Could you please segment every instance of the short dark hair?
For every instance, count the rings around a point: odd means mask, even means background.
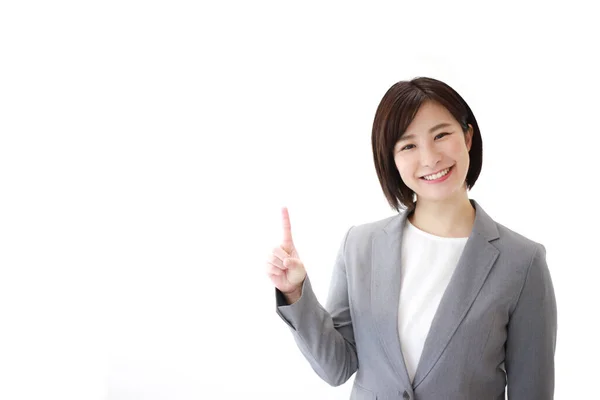
[[[383,97],[375,113],[372,131],[372,142],[373,156],[377,175],[385,196],[391,207],[399,212],[401,208],[410,209],[414,208],[414,192],[402,180],[395,164],[394,155],[394,147],[414,118],[422,104],[427,101],[434,101],[445,107],[460,125],[465,134],[468,130],[468,124],[472,125],[473,129],[471,148],[469,152],[470,164],[466,178],[467,190],[472,189],[479,176],[482,165],[482,141],[480,131],[475,116],[466,102],[457,92],[444,82],[429,77],[418,77],[408,81],[400,81],[391,86]]]

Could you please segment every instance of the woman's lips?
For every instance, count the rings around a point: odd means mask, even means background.
[[[437,183],[445,181],[448,177],[452,174],[454,165],[450,167],[449,166],[449,171],[443,176],[437,179],[433,180],[428,180],[423,177],[419,178],[422,180],[428,183]]]

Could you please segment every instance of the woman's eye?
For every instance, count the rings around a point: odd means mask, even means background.
[[[412,143],[401,148],[400,151],[410,150],[410,149],[415,146]],[[435,136],[435,139],[445,137],[443,136],[449,135],[452,133],[444,132]]]

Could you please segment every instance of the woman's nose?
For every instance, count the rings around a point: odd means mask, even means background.
[[[432,168],[432,169],[436,167],[438,163],[441,159],[441,153],[434,148],[422,148],[420,155],[421,159],[421,163],[423,167]]]

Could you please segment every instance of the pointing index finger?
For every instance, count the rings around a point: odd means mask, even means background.
[[[289,212],[287,208],[288,207],[283,207],[282,210],[283,233],[283,245],[287,247],[289,247],[293,246],[293,243],[291,229],[291,225],[289,216]]]

